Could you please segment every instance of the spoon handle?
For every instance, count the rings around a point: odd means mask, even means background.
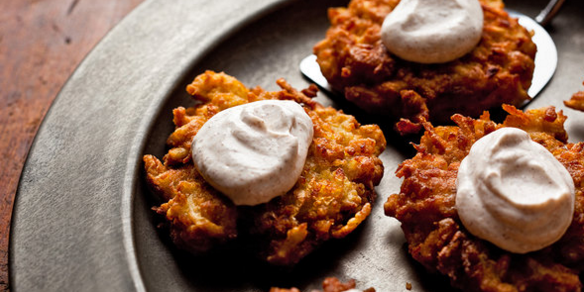
[[[544,26],[550,23],[550,22],[556,15],[559,11],[565,1],[566,0],[551,0],[548,4],[535,18],[536,21],[543,26]]]

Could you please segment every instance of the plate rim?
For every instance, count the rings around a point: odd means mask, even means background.
[[[59,121],[64,109],[70,106],[71,96],[92,90],[99,92],[107,91],[114,84],[90,83],[91,88],[79,89],[96,73],[94,68],[105,68],[102,62],[110,60],[104,54],[128,42],[126,38],[128,34],[143,29],[143,19],[147,19],[154,14],[180,12],[195,8],[195,13],[178,27],[185,33],[187,27],[205,27],[216,29],[213,33],[205,37],[202,45],[193,49],[186,45],[172,51],[173,56],[185,54],[188,61],[176,67],[174,71],[163,73],[172,81],[157,89],[161,94],[156,95],[140,108],[144,109],[132,137],[128,137],[125,143],[131,147],[118,150],[126,153],[127,157],[119,177],[120,181],[110,183],[119,184],[120,192],[117,198],[120,208],[114,217],[121,219],[121,224],[114,227],[121,233],[125,258],[118,261],[116,265],[125,265],[130,278],[94,279],[101,284],[83,282],[85,279],[70,279],[69,283],[77,283],[78,286],[56,286],[64,290],[73,290],[80,287],[92,290],[100,290],[104,287],[112,287],[114,291],[146,291],[135,250],[135,235],[133,229],[134,191],[141,180],[135,175],[141,171],[141,155],[146,145],[148,132],[154,126],[154,120],[162,105],[171,97],[172,91],[186,74],[207,54],[215,47],[248,24],[278,8],[296,0],[240,0],[235,4],[229,1],[179,0],[170,5],[163,0],[146,0],[133,10],[100,40],[72,73],[49,108],[32,143],[19,180],[14,202],[9,239],[9,275],[12,291],[46,289],[47,282],[55,279],[53,275],[45,274],[37,268],[23,272],[32,274],[20,279],[21,270],[27,265],[18,262],[22,257],[24,247],[20,244],[30,238],[30,233],[22,234],[21,229],[38,224],[38,216],[23,216],[22,214],[31,210],[30,203],[24,201],[35,195],[35,191],[47,184],[51,177],[59,174],[46,172],[47,162],[49,169],[53,162],[40,157],[54,150],[52,143],[46,143],[54,132],[66,131],[67,127],[60,127]],[[77,99],[75,107],[81,107],[89,114],[94,114],[102,109],[92,105],[91,95],[85,95]],[[160,38],[173,41],[172,36],[151,35],[145,42],[161,42]],[[226,13],[226,6],[238,12],[236,17],[219,17]],[[154,21],[145,26],[150,29],[165,25],[164,21]],[[37,254],[36,261],[51,260],[47,253]],[[44,277],[45,282],[34,283],[30,280],[35,277]],[[111,102],[114,97],[104,96],[102,102]],[[141,78],[154,77],[161,72],[153,72]],[[48,179],[39,180],[39,175],[48,175]],[[98,127],[102,126],[95,122],[89,127]],[[79,269],[92,269],[92,267],[80,266]],[[172,61],[172,57],[165,57],[164,61]],[[65,222],[54,221],[52,226]],[[135,64],[136,60],[130,60],[130,64]],[[174,19],[174,25],[180,20]],[[148,47],[143,50],[153,50]],[[105,236],[117,236],[109,234]]]

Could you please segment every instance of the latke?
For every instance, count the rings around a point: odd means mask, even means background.
[[[386,214],[399,220],[408,243],[409,254],[430,271],[440,273],[449,277],[452,285],[466,291],[580,291],[582,286],[579,277],[584,265],[584,143],[567,143],[568,137],[563,125],[566,117],[552,107],[530,110],[523,112],[512,106],[503,106],[509,114],[501,125],[491,121],[486,112],[477,120],[457,114],[452,117],[457,126],[434,127],[429,123],[423,123],[426,130],[419,144],[415,146],[417,153],[414,157],[403,162],[395,174],[404,179],[399,193],[390,196],[384,206]],[[457,171],[461,162],[468,154],[473,143],[485,135],[503,127],[517,127],[529,133],[531,139],[547,148],[566,168],[572,177],[576,188],[575,201],[575,212],[570,227],[560,240],[544,249],[526,254],[512,254],[470,234],[461,223],[455,205]]]
[[[154,209],[166,218],[172,240],[179,248],[195,253],[204,253],[214,247],[233,240],[240,235],[252,243],[247,245],[256,247],[258,256],[269,263],[277,265],[293,265],[322,243],[332,238],[343,238],[356,228],[369,214],[376,195],[374,188],[380,181],[383,174],[383,165],[378,156],[385,150],[386,143],[383,133],[377,125],[360,125],[353,117],[331,108],[326,108],[309,98],[315,96],[316,90],[313,86],[301,92],[294,89],[282,79],[276,82],[283,90],[270,92],[258,87],[249,89],[236,79],[225,74],[208,71],[197,77],[186,89],[198,101],[194,107],[188,108],[178,107],[173,111],[176,128],[166,141],[170,148],[162,161],[151,155],[144,156],[147,183],[164,203]],[[237,207],[226,197],[214,189],[202,178],[193,165],[191,154],[191,141],[204,123],[214,115],[225,109],[250,102],[269,99],[295,101],[301,104],[314,123],[314,135],[302,173],[295,186],[286,194],[267,203],[251,207]]]
[[[352,0],[346,8],[331,8],[328,13],[331,24],[325,38],[313,48],[323,74],[334,89],[343,93],[346,99],[369,112],[388,115],[395,121],[397,130],[403,134],[416,133],[421,130],[421,123],[426,120],[438,123],[448,122],[451,115],[458,113],[476,118],[485,110],[507,104],[518,106],[530,99],[527,92],[532,80],[536,47],[531,38],[531,34],[503,10],[504,5],[501,0],[480,0],[484,13],[484,26],[481,40],[473,50],[457,60],[442,64],[422,64],[405,61],[389,53],[380,40],[380,30],[384,19],[400,1],[398,0]]]

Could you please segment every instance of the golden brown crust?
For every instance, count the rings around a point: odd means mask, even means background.
[[[584,91],[579,91],[572,96],[571,99],[563,102],[565,106],[569,107],[576,110],[583,111],[584,111]]]
[[[347,100],[370,112],[389,113],[397,122],[401,118],[405,119],[398,124],[398,130],[405,134],[419,131],[423,121],[445,122],[455,113],[476,117],[484,110],[506,104],[519,105],[530,98],[526,92],[531,84],[536,50],[535,44],[531,40],[531,35],[503,10],[502,0],[481,0],[484,13],[484,27],[481,41],[470,53],[457,60],[448,63],[427,65],[404,61],[390,54],[385,48],[380,39],[380,27],[385,17],[398,4],[400,0],[352,0],[347,8],[334,8],[329,10],[330,27],[325,39],[313,47],[323,74],[334,88],[344,93]]]
[[[550,107],[523,112],[511,106],[503,107],[510,114],[502,124],[492,123],[487,112],[478,120],[458,115],[452,117],[457,126],[432,127],[430,123],[424,123],[426,131],[417,147],[416,156],[403,162],[395,173],[404,179],[400,193],[391,195],[384,206],[386,214],[400,220],[409,246],[410,255],[431,271],[436,271],[450,277],[452,284],[466,291],[580,291],[581,285],[578,274],[583,268],[584,252],[584,143],[567,143],[567,135],[563,127],[566,118],[561,111],[556,112],[554,107]],[[468,153],[473,143],[485,135],[501,127],[516,127],[527,131],[533,140],[547,148],[567,169],[574,180],[576,188],[576,198],[575,213],[572,224],[561,240],[542,250],[524,255],[513,254],[502,250],[487,242],[474,237],[462,226],[455,208],[456,180],[458,168],[462,160]]]
[[[341,292],[356,288],[356,284],[354,280],[350,280],[346,283],[342,283],[341,281],[334,277],[330,277],[325,279],[322,285],[323,289],[322,292]],[[296,288],[285,289],[272,287],[269,292],[302,292]],[[375,288],[368,288],[362,292],[375,292]],[[321,292],[316,290],[311,291],[314,292]]]
[[[321,243],[330,238],[342,238],[351,232],[369,215],[375,195],[374,186],[378,184],[383,174],[383,166],[379,157],[387,142],[378,126],[370,125],[361,126],[353,117],[331,108],[325,108],[308,97],[316,94],[313,86],[302,92],[294,89],[282,79],[277,81],[282,91],[269,92],[259,88],[248,89],[233,77],[224,74],[208,71],[196,78],[186,89],[199,103],[193,107],[187,109],[180,107],[173,111],[176,129],[167,140],[170,149],[161,162],[151,154],[144,156],[147,181],[165,202],[156,210],[165,216],[170,226],[172,239],[179,247],[194,252],[205,252],[215,245],[226,242],[237,236],[238,231],[254,242],[253,246],[259,246],[259,256],[273,265],[293,265]],[[239,208],[205,182],[193,166],[190,147],[192,139],[207,120],[220,111],[238,105],[264,99],[293,100],[302,105],[314,123],[314,135],[302,174],[295,186],[286,194],[267,203],[252,207]]]

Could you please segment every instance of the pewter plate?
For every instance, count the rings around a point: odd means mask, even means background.
[[[321,93],[317,100],[356,115],[360,121],[380,123],[388,139],[388,146],[382,157],[387,171],[378,189],[379,198],[370,218],[354,233],[344,239],[328,243],[290,270],[268,268],[244,253],[236,251],[204,257],[193,257],[173,247],[166,233],[156,229],[158,219],[149,208],[156,202],[144,186],[141,156],[147,152],[161,157],[165,150],[164,140],[172,130],[171,109],[179,105],[189,106],[193,103],[184,92],[185,86],[197,75],[208,69],[227,72],[250,86],[259,85],[270,90],[276,89],[275,80],[282,76],[299,89],[309,85],[298,70],[298,63],[324,35],[328,26],[326,7],[346,5],[346,1],[327,0],[317,1],[256,0],[220,1],[186,0],[148,0],[136,9],[104,38],[73,74],[49,111],[37,135],[23,172],[16,198],[10,246],[10,264],[12,291],[268,291],[270,286],[297,287],[306,290],[317,288],[325,277],[335,276],[344,280],[354,278],[361,289],[373,286],[379,291],[404,291],[408,282],[412,284],[412,291],[449,291],[448,282],[443,278],[427,274],[408,256],[399,222],[383,215],[382,204],[389,195],[399,190],[401,181],[392,175],[398,164],[412,154],[411,146],[391,132],[391,126],[362,114],[349,104],[331,98]],[[584,55],[584,2],[572,0],[568,2],[549,30],[558,47],[559,65],[553,80],[529,107],[554,106],[565,109],[561,101],[582,88]],[[567,108],[568,121],[566,125],[572,141],[584,141],[584,115]],[[508,7],[534,17],[546,1],[509,1]]]

